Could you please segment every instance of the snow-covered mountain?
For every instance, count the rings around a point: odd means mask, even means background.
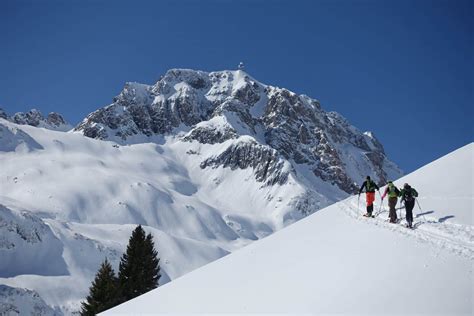
[[[32,109],[26,113],[22,112],[18,112],[11,116],[6,113],[4,109],[0,108],[0,118],[5,119],[20,125],[27,125],[60,131],[69,131],[74,127],[67,122],[66,122],[62,115],[58,113],[54,112],[49,113],[45,118],[38,109]]]
[[[474,257],[473,210],[473,174],[474,142],[396,181],[398,187],[407,181],[420,193],[419,204],[414,211],[415,230],[408,229],[402,224],[387,223],[387,206],[379,207],[380,199],[376,200],[377,218],[363,218],[355,196],[332,205],[274,234],[146,294],[103,313],[109,315],[152,314],[183,315],[191,313],[210,314],[289,314],[293,315],[336,314],[365,315],[473,315],[473,261]]]
[[[206,72],[183,69],[174,69],[169,71],[153,86],[136,83],[127,83],[111,105],[91,113],[74,129],[91,138],[112,140],[122,143],[143,142],[144,137],[173,133],[178,129],[187,131],[184,141],[213,145],[226,143],[214,157],[202,161],[201,168],[227,167],[244,169],[250,167],[254,169],[257,179],[268,184],[285,183],[289,172],[303,166],[310,180],[315,177],[336,185],[345,192],[352,193],[356,190],[355,182],[368,173],[383,184],[388,179],[401,176],[401,171],[386,158],[382,144],[370,132],[362,133],[348,123],[346,119],[334,112],[326,113],[317,101],[304,95],[298,95],[285,89],[265,85],[257,81],[241,70],[235,71]],[[249,136],[236,143],[228,140],[238,140],[243,136]]]
[[[369,175],[381,182],[399,177],[401,173],[398,167],[387,159],[382,146],[371,133],[361,133],[337,113],[326,113],[314,99],[260,83],[242,71],[207,72],[174,69],[169,71],[153,86],[129,82],[113,103],[88,115],[73,131],[65,132],[35,122],[34,115],[18,115],[18,120],[3,114],[0,123],[0,252],[5,269],[0,269],[0,284],[36,291],[49,306],[66,314],[77,311],[101,262],[106,256],[116,268],[131,232],[138,223],[154,235],[162,264],[163,284],[270,234],[314,212],[346,197],[355,190],[355,183]],[[24,259],[13,268],[13,263],[26,254],[36,259]],[[24,231],[35,232],[25,237]]]

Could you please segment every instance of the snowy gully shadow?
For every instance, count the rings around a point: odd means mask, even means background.
[[[425,211],[427,212],[420,213],[416,215],[416,219],[417,218],[421,216],[431,214],[435,212],[433,211]]]
[[[443,217],[438,219],[438,222],[441,223],[442,223],[451,218],[453,218],[456,216],[452,215],[447,215],[449,216],[445,216]]]

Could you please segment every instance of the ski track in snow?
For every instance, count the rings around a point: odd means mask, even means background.
[[[371,225],[375,225],[404,235],[425,243],[429,243],[441,250],[447,249],[458,255],[474,260],[474,234],[472,226],[446,222],[441,222],[433,219],[426,215],[415,206],[413,213],[414,220],[413,225],[416,229],[409,229],[405,227],[406,221],[402,209],[402,219],[398,224],[388,223],[388,207],[385,206],[379,211],[380,204],[374,204],[374,212],[375,218],[367,218],[362,216],[365,212],[365,201],[361,198],[358,206],[357,197],[341,203],[341,210],[354,219]],[[401,213],[397,206],[397,216]]]

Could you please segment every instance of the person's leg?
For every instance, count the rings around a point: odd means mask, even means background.
[[[397,218],[396,211],[396,205],[397,199],[395,198],[389,198],[389,211],[390,221],[392,222],[396,222]]]
[[[412,227],[413,217],[413,210],[415,201],[405,202],[406,212],[406,219],[408,223],[409,227]]]
[[[372,215],[373,209],[373,203],[375,199],[375,193],[373,192],[368,192],[366,193],[367,209],[367,215],[370,216]]]

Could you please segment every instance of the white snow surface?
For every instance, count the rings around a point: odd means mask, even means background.
[[[116,270],[132,231],[138,223],[153,234],[161,262],[162,274],[159,284],[164,284],[248,244],[269,235],[285,226],[306,216],[295,207],[303,204],[304,208],[316,210],[329,205],[347,194],[328,183],[319,184],[322,193],[314,192],[309,197],[307,183],[291,174],[284,185],[266,186],[256,180],[252,168],[231,170],[223,167],[202,169],[199,162],[219,153],[232,144],[253,141],[252,136],[246,135],[214,145],[181,141],[187,130],[172,136],[156,137],[153,143],[142,143],[122,146],[110,141],[95,140],[73,132],[66,133],[25,125],[18,125],[0,118],[0,268],[0,283],[13,288],[34,290],[54,311],[70,314],[78,311],[101,262],[107,257]],[[34,242],[27,242],[22,231],[28,231],[34,240],[37,231],[40,237]]]
[[[391,224],[386,221],[388,215],[386,203],[380,208],[380,195],[375,201],[376,218],[361,217],[364,207],[362,197],[358,208],[358,197],[352,197],[327,207],[288,227],[144,295],[103,313],[104,315],[159,314],[257,314],[261,313],[280,314],[372,314],[411,315],[415,314],[434,315],[473,315],[473,277],[474,241],[472,220],[473,206],[473,158],[474,144],[472,143],[394,182],[400,186],[407,182],[420,192],[419,205],[414,208],[415,230],[408,229],[402,224]]]

